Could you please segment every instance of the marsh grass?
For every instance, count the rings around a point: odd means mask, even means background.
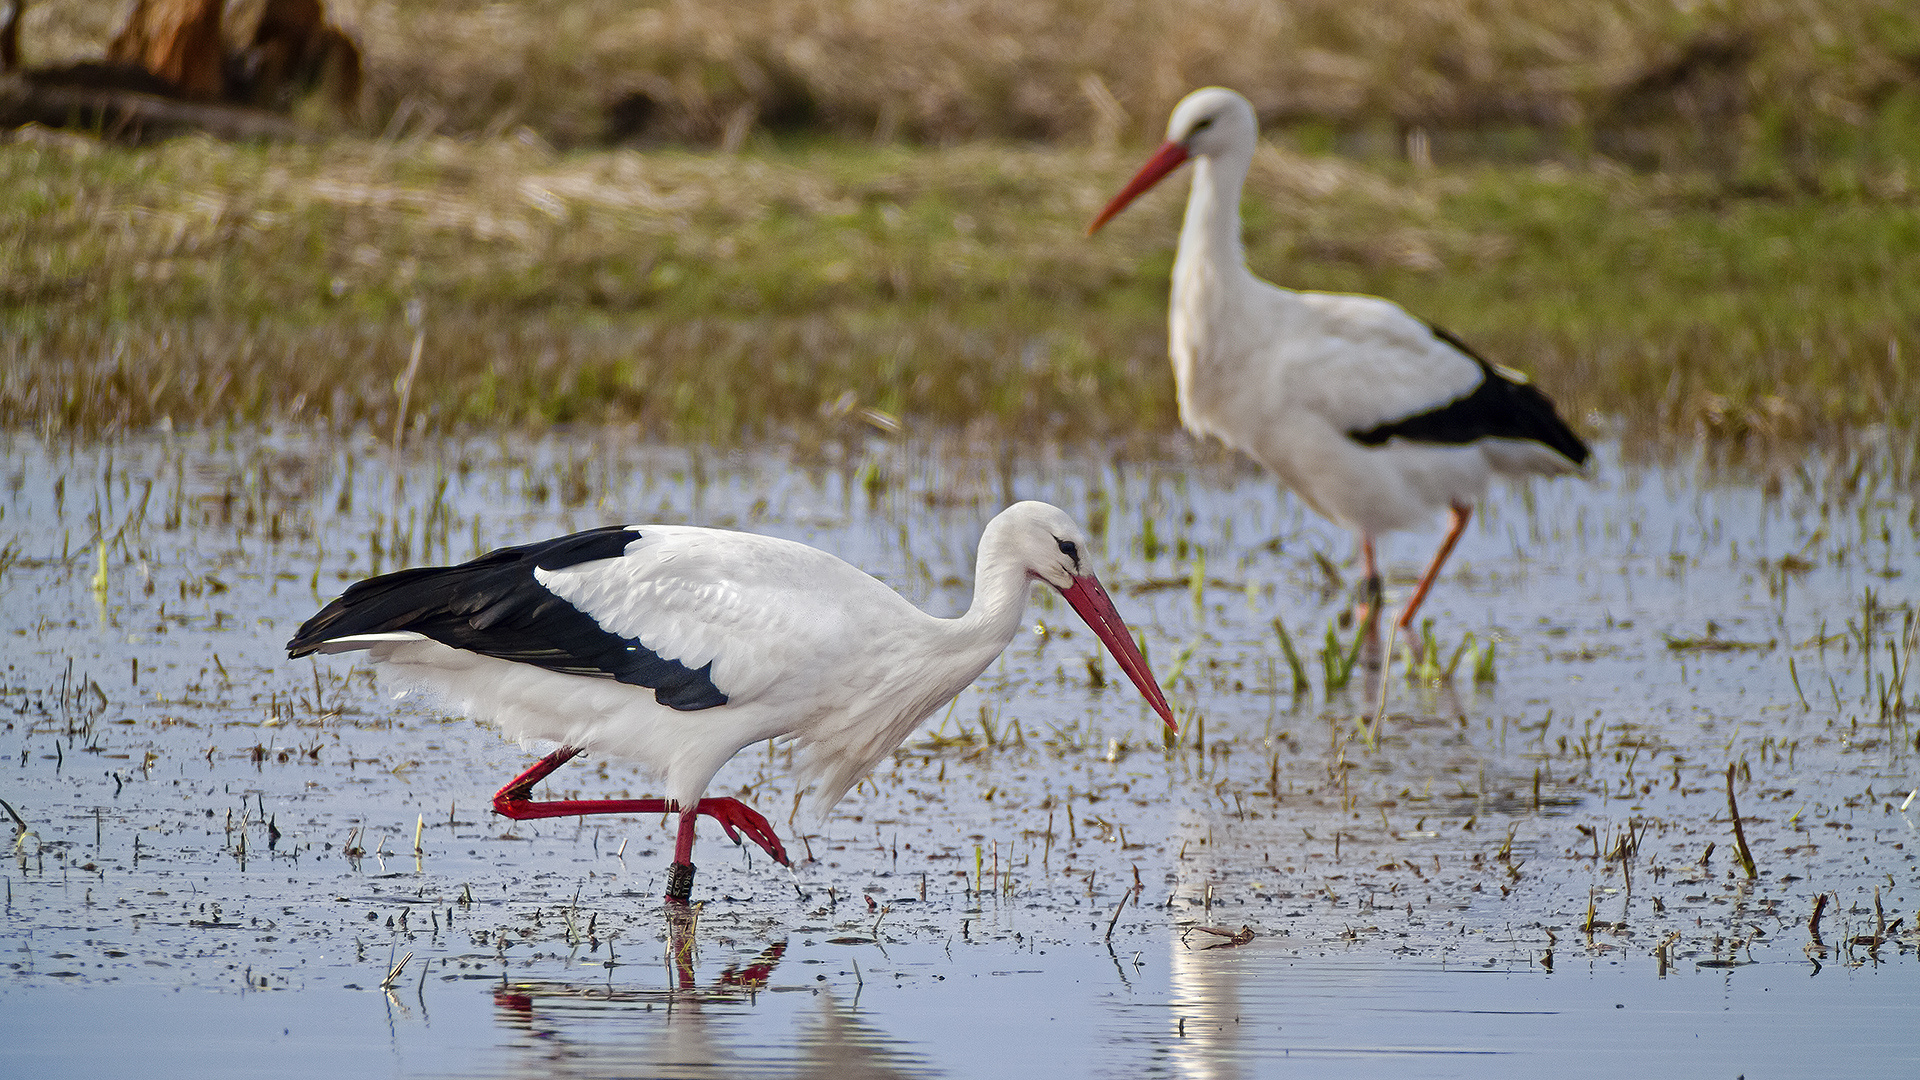
[[[1138,152],[978,144],[926,150],[842,144],[724,154],[617,151],[558,153],[531,135],[249,147],[186,139],[135,152],[72,136],[27,131],[0,153],[0,425],[58,434],[280,421],[420,432],[589,421],[635,423],[651,436],[733,440],[778,430],[870,426],[862,417],[1092,437],[1171,429],[1177,423],[1165,355],[1165,297],[1180,198],[1161,192],[1092,239],[1083,226],[1137,163]],[[1904,170],[1853,175],[1845,194],[1730,196],[1709,177],[1556,166],[1374,167],[1267,146],[1256,161],[1247,197],[1249,260],[1261,275],[1290,286],[1382,293],[1459,334],[1490,358],[1532,373],[1582,429],[1611,416],[1630,439],[1739,441],[1831,435],[1865,423],[1911,427],[1920,396],[1911,327],[1920,324],[1920,228]]]
[[[839,0],[540,5],[338,1],[329,8],[368,48],[369,106],[349,137],[314,147],[234,147],[187,139],[138,153],[32,132],[0,152],[0,425],[64,433],[286,420],[407,430],[632,421],[653,435],[731,440],[778,428],[966,424],[1098,436],[1174,426],[1162,325],[1177,198],[1161,193],[1090,241],[1080,229],[1136,162],[1173,101],[1195,84],[1227,82],[1253,97],[1275,141],[1256,161],[1246,211],[1254,268],[1282,285],[1385,294],[1539,380],[1576,418],[1617,417],[1630,442],[1793,440],[1915,420],[1914,170],[1920,167],[1920,9],[1888,0],[1542,3],[1532,0],[1319,0],[1030,5],[998,0],[858,6]],[[28,9],[28,59],[46,62],[96,54],[119,16],[110,6],[66,4]],[[653,103],[651,118],[630,133],[647,145],[722,145],[738,153],[553,150],[604,144],[607,104],[637,92]],[[1610,161],[1670,170],[1632,176]]]

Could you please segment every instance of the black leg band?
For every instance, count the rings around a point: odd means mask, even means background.
[[[689,902],[694,878],[695,866],[690,863],[675,862],[670,864],[665,896],[667,900],[684,904]]]
[[[1360,590],[1362,601],[1377,609],[1384,604],[1384,590],[1382,577],[1377,575],[1367,577],[1362,580]]]

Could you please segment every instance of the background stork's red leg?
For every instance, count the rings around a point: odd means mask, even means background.
[[[1420,647],[1418,639],[1411,636],[1414,616],[1430,590],[1444,564],[1464,531],[1471,514],[1471,506],[1455,502],[1451,508],[1450,528],[1439,549],[1397,622],[1400,629],[1413,644],[1416,654]]]
[[[1373,534],[1362,532],[1360,539],[1364,575],[1360,587],[1360,598],[1352,610],[1353,619],[1365,628],[1369,649],[1367,662],[1370,667],[1375,663],[1380,648],[1379,635],[1385,605],[1383,580],[1378,567]]]
[[[1361,537],[1361,548],[1363,559],[1362,604],[1367,608],[1358,614],[1364,618],[1367,613],[1376,613],[1383,597],[1383,581],[1378,569],[1374,539],[1371,533],[1363,533]]]

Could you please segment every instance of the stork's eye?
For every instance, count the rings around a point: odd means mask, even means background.
[[[1211,126],[1214,121],[1213,117],[1210,116],[1202,118],[1195,123],[1190,131],[1190,135],[1197,134]]]
[[[1073,561],[1077,565],[1079,561],[1077,545],[1072,540],[1060,540],[1058,543],[1059,550]]]

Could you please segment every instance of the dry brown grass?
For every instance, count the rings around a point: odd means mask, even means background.
[[[759,0],[755,2],[587,0],[558,4],[469,0],[334,0],[329,8],[366,46],[375,127],[487,133],[526,124],[563,145],[599,140],[606,103],[639,90],[658,106],[646,130],[655,136],[711,142],[760,126],[941,143],[984,136],[1100,140],[1156,134],[1171,103],[1195,86],[1218,82],[1244,90],[1267,119],[1447,126],[1514,120],[1574,133],[1663,113],[1711,140],[1792,142],[1851,127],[1920,83],[1920,7],[1905,0],[1318,0],[1064,0]],[[26,39],[35,55],[58,58],[98,51],[114,24],[113,4],[49,3],[30,11]]]

